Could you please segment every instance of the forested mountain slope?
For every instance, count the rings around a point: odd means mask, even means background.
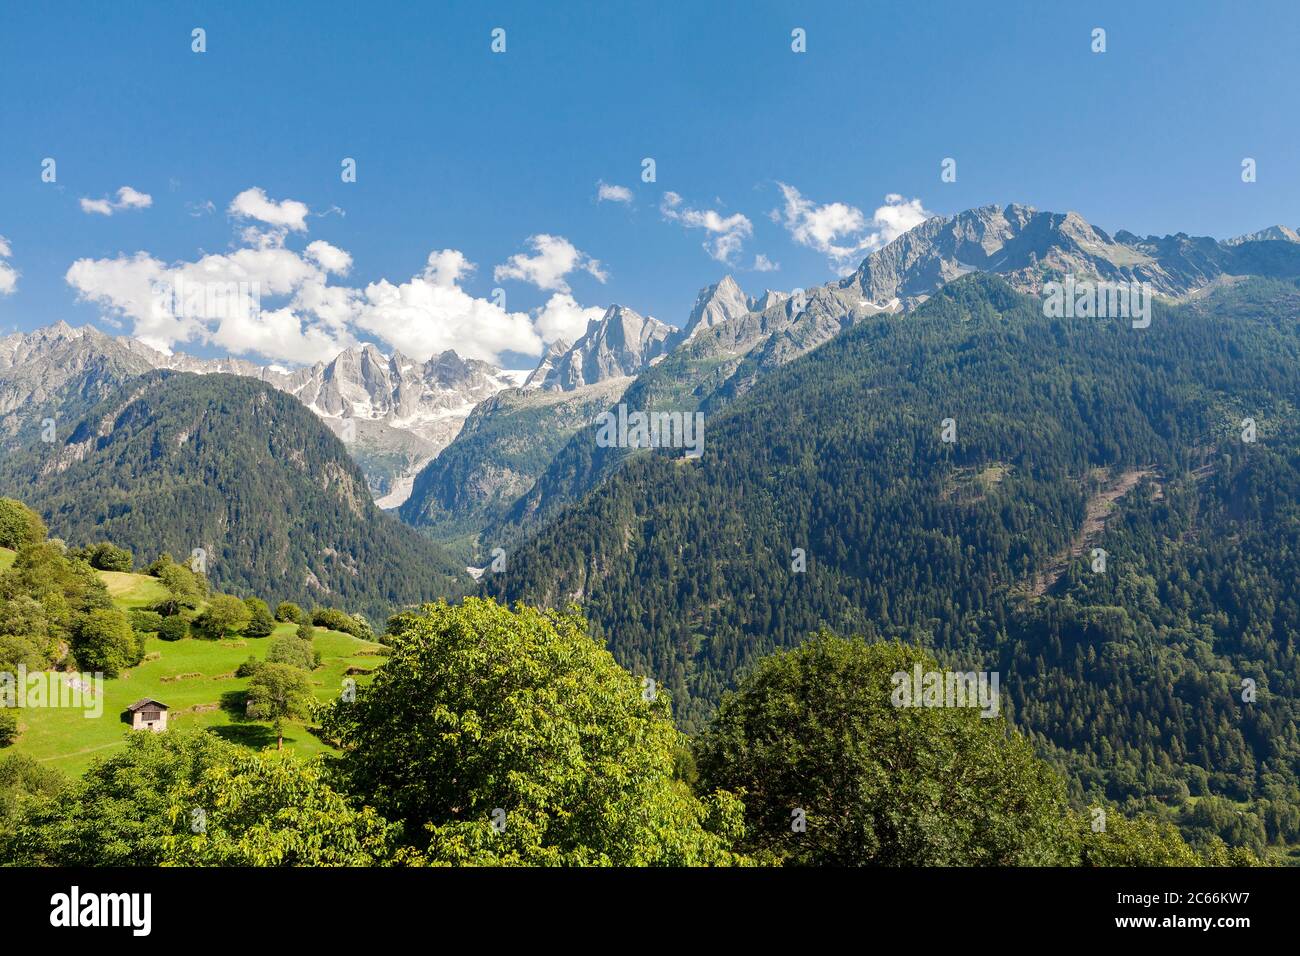
[[[760,379],[751,392],[707,419],[703,457],[693,461],[644,450],[510,557],[506,573],[484,576],[488,594],[554,605],[578,600],[621,663],[668,686],[683,726],[699,727],[733,679],[763,654],[797,643],[818,626],[927,644],[961,669],[1000,669],[1006,712],[1073,771],[1073,791],[1178,806],[1187,825],[1227,828],[1221,800],[1252,800],[1245,825],[1295,837],[1298,760],[1300,589],[1300,435],[1294,423],[1300,388],[1300,291],[1291,283],[1249,279],[1192,304],[1156,310],[1150,328],[1134,329],[1127,320],[1046,318],[1041,300],[1023,296],[993,276],[970,276],[950,284],[910,316],[872,316],[808,355]],[[1093,547],[1108,551],[1105,572],[1092,573]],[[956,443],[942,442],[943,419],[954,419]],[[793,549],[805,550],[807,571],[792,571]],[[1242,441],[1246,417],[1256,423],[1255,442]],[[1246,678],[1259,690],[1251,703],[1241,700]]]
[[[442,550],[376,508],[360,471],[336,436],[295,398],[250,378],[222,374],[200,375],[162,371],[132,379],[79,420],[57,429],[54,442],[32,441],[0,462],[0,488],[41,511],[54,534],[77,546],[106,538],[143,556],[166,551],[183,559],[196,548],[205,549],[208,577],[222,590],[358,609],[379,621],[399,607],[454,592],[462,575]]]

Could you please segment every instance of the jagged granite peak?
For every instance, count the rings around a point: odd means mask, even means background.
[[[1279,241],[1300,242],[1300,232],[1286,226],[1278,224],[1271,226],[1259,231],[1225,240],[1224,245],[1235,246],[1246,242],[1263,241]]]
[[[572,348],[572,344],[567,339],[561,338],[552,342],[546,349],[537,367],[528,375],[523,384],[523,388],[528,389],[541,387],[559,359]]]
[[[751,301],[729,274],[716,284],[708,286],[700,291],[686,323],[679,334],[682,341],[692,339],[701,329],[711,328],[752,311]]]
[[[789,293],[768,289],[760,296],[749,297],[748,302],[749,311],[763,311],[781,303],[790,297]]]
[[[613,378],[637,374],[669,351],[673,343],[674,329],[652,317],[643,317],[633,310],[621,305],[612,305],[600,319],[589,322],[586,331],[569,350],[557,359],[543,381],[542,387],[549,389],[571,390]]]
[[[1040,212],[1029,206],[1012,204],[1002,207],[991,205],[968,210],[951,217],[933,217],[869,256],[841,285],[855,287],[873,305],[894,310],[909,310],[925,300],[941,286],[973,271],[997,273],[1022,292],[1038,293],[1044,282],[1069,274],[1096,279],[1147,282],[1156,293],[1175,299],[1197,292],[1229,275],[1291,275],[1295,256],[1260,254],[1258,242],[1295,236],[1289,228],[1275,227],[1227,242],[1184,234],[1142,238],[1123,230],[1112,236],[1074,212],[1060,213]]]
[[[83,411],[116,389],[127,379],[150,371],[154,366],[149,357],[90,326],[77,328],[61,322],[26,333],[13,333],[0,339],[0,446],[8,446],[39,430],[43,421],[48,418],[64,421]],[[140,345],[141,350],[153,352]]]
[[[1097,266],[1103,274],[1117,274],[1133,255],[1075,213],[1041,213],[1026,205],[1012,204],[1002,207],[991,205],[968,210],[951,217],[932,217],[867,257],[857,271],[841,283],[845,286],[856,285],[867,300],[879,307],[904,310],[914,307],[943,285],[973,271],[994,272],[1007,276],[1013,285],[1035,285],[1043,271],[1072,271],[1092,273]]]

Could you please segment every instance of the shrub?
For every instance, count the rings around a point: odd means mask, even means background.
[[[117,547],[109,542],[100,542],[82,549],[77,549],[71,553],[70,557],[86,561],[92,567],[100,570],[124,572],[130,572],[133,568],[133,556],[129,550]]]
[[[184,638],[188,635],[189,626],[185,619],[180,616],[164,617],[157,631],[159,639],[170,641],[176,641]]]
[[[7,747],[16,739],[18,722],[16,708],[0,707],[0,747]]]
[[[275,620],[280,622],[303,623],[304,619],[304,613],[298,605],[292,602],[284,601],[277,606],[274,614]]]
[[[141,608],[136,608],[129,611],[129,618],[132,628],[139,633],[156,633],[160,630],[165,619],[157,612]]]
[[[337,608],[321,607],[315,607],[310,618],[312,624],[360,637],[363,627],[347,613]]]

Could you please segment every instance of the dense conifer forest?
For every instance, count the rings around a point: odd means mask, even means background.
[[[1216,833],[1256,846],[1296,839],[1300,670],[1297,648],[1300,443],[1295,414],[1300,388],[1300,292],[1293,283],[1254,279],[1175,309],[1158,306],[1147,330],[1117,320],[1044,318],[1041,301],[1021,296],[996,277],[973,276],[949,285],[911,316],[869,319],[758,384],[708,420],[705,454],[697,461],[644,451],[509,558],[508,572],[484,576],[485,593],[556,606],[579,600],[620,663],[669,687],[681,726],[703,729],[726,689],[765,655],[795,645],[819,627],[926,646],[955,667],[1001,671],[1006,714],[1069,774],[1072,797],[1154,809],[1195,832]],[[953,419],[956,442],[942,441],[943,420]],[[795,571],[799,548],[807,570]]]

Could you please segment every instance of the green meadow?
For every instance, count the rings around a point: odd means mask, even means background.
[[[276,739],[269,724],[248,721],[244,716],[244,696],[250,679],[235,677],[235,671],[249,656],[264,660],[274,636],[293,633],[297,625],[282,622],[271,637],[257,638],[200,639],[191,637],[169,643],[152,636],[147,640],[144,661],[115,679],[104,680],[102,715],[88,718],[81,709],[25,708],[20,713],[18,739],[11,748],[71,775],[81,775],[95,759],[123,747],[130,730],[125,717],[126,706],[142,698],[155,698],[169,707],[169,727],[201,727],[251,749],[275,748]],[[313,643],[322,655],[322,664],[309,674],[318,701],[326,702],[339,696],[348,673],[360,684],[367,683],[366,673],[382,663],[381,645],[318,626]],[[100,571],[114,602],[124,609],[150,605],[163,597],[164,591],[158,580],[142,574]],[[328,746],[311,732],[311,723],[285,721],[284,747],[305,756],[329,750]],[[0,549],[0,571],[14,563],[14,552]]]

